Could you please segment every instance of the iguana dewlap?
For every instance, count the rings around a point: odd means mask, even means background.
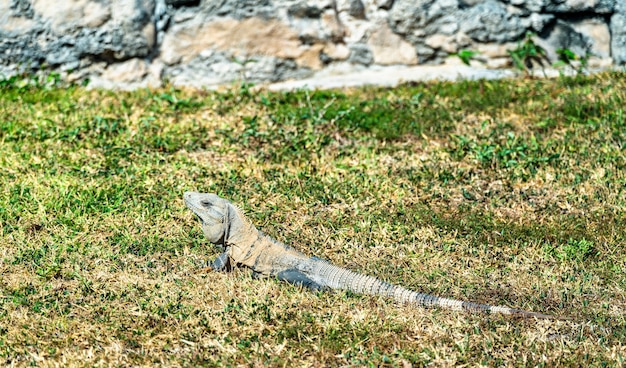
[[[548,315],[500,306],[494,306],[439,297],[413,291],[384,282],[376,278],[335,266],[326,261],[313,257],[308,257],[302,253],[262,233],[250,222],[240,209],[227,200],[213,194],[186,192],[184,198],[187,207],[192,210],[201,222],[203,231],[209,241],[217,246],[223,253],[214,260],[209,267],[217,271],[229,270],[233,267],[248,266],[256,275],[274,277],[291,283],[305,286],[313,290],[335,289],[348,290],[358,293],[388,296],[399,302],[426,307],[436,307],[474,312],[507,314],[524,317],[556,318]]]

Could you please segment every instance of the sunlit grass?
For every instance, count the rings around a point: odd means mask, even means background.
[[[392,89],[369,88],[340,91],[273,93],[234,89],[221,92],[166,89],[129,92],[89,91],[79,87],[54,88],[4,81],[0,91],[0,358],[7,365],[159,365],[170,366],[258,364],[283,365],[357,365],[620,366],[626,357],[626,145],[626,77],[622,72],[551,80],[516,80],[415,84]],[[411,308],[383,299],[343,293],[316,294],[274,280],[255,280],[244,270],[228,274],[200,273],[195,265],[216,255],[183,203],[181,194],[187,190],[215,192],[240,205],[261,230],[313,256],[423,292],[569,317],[571,321],[534,321]]]

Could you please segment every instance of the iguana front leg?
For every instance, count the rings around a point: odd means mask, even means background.
[[[224,252],[217,257],[211,262],[207,262],[204,266],[201,271],[205,272],[212,271],[223,272],[227,272],[231,270],[230,259],[228,252]]]

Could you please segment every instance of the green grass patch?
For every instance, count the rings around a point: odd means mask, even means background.
[[[90,91],[78,86],[60,88],[55,77],[40,80],[16,79],[0,81],[0,358],[5,365],[183,365],[354,365],[621,366],[626,358],[626,173],[626,74],[617,72],[546,80],[469,81],[407,84],[400,87],[278,93],[235,88],[220,92],[167,89],[128,92]],[[418,291],[570,317],[572,321],[524,321],[402,306],[386,300],[347,293],[316,294],[271,280],[254,280],[245,270],[227,274],[198,272],[197,264],[217,256],[181,199],[186,190],[215,192],[240,205],[261,230],[307,253]]]

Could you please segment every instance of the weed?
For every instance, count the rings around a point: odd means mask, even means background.
[[[519,42],[516,48],[512,50],[508,50],[509,55],[510,55],[516,68],[524,72],[527,76],[531,76],[531,71],[534,62],[540,65],[545,77],[544,62],[549,62],[545,49],[534,42],[535,33],[527,32],[524,38],[524,40]]]
[[[464,64],[469,65],[470,65],[470,61],[474,59],[479,53],[478,51],[469,50],[467,49],[463,49],[456,53],[451,54],[451,56],[457,56]]]
[[[569,238],[565,244],[557,246],[549,245],[544,246],[544,250],[548,255],[553,256],[562,261],[573,261],[582,262],[587,260],[594,255],[595,251],[593,242],[587,241],[586,239],[576,240]]]
[[[586,72],[588,61],[590,54],[588,53],[582,56],[576,54],[572,51],[566,48],[560,48],[556,50],[559,60],[555,65],[557,67],[565,65],[569,66],[577,72],[577,74],[582,74]]]
[[[201,106],[201,103],[195,101],[190,97],[181,99],[176,96],[181,92],[171,88],[170,88],[169,92],[165,92],[158,94],[152,96],[153,100],[161,103],[164,102],[168,104],[174,111],[186,110],[190,110]]]

